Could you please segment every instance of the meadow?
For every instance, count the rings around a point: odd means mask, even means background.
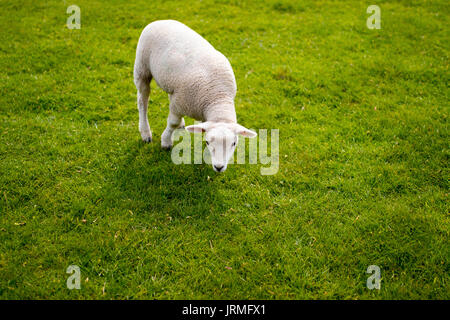
[[[188,1],[19,1],[1,0],[0,25],[0,299],[450,299],[449,192],[449,139],[448,128],[449,94],[449,1],[304,1],[272,0],[256,1],[220,0]],[[260,175],[261,164],[230,165],[224,173],[215,173],[209,165],[173,165],[170,153],[161,149],[160,136],[165,126],[168,109],[167,95],[152,82],[148,116],[153,133],[153,143],[142,143],[139,132],[133,71],[136,45],[141,31],[152,20],[177,19],[198,32],[231,61],[237,81],[236,111],[239,123],[251,129],[279,129],[279,171],[274,175]],[[66,285],[68,265],[81,267],[81,290],[69,290]],[[381,29],[368,29],[366,8],[374,3],[381,8]],[[370,290],[366,287],[368,265],[381,267],[381,289]],[[81,29],[68,29],[66,7],[74,4],[81,8]]]

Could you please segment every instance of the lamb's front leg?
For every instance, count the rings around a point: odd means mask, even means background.
[[[170,112],[167,121],[167,126],[163,133],[161,137],[161,144],[162,148],[167,150],[171,148],[173,144],[172,139],[172,134],[175,129],[184,127],[184,119],[180,116]]]

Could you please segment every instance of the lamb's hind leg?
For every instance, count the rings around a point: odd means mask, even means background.
[[[135,83],[138,90],[137,95],[137,102],[139,113],[139,130],[141,134],[142,140],[145,142],[152,142],[152,135],[147,116],[148,104],[149,97],[150,93],[150,84],[151,78],[149,79],[140,78],[135,80]]]

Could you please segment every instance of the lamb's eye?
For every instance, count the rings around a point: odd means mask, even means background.
[[[233,148],[236,144],[236,142],[233,142],[232,144]]]
[[[206,145],[209,145],[209,143],[210,142],[206,141]]]

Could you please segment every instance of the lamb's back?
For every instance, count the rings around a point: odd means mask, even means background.
[[[170,20],[160,20],[149,24],[144,30],[141,36],[143,38],[142,49],[152,75],[155,80],[161,88],[167,92],[171,93],[179,87],[184,87],[190,83],[197,82],[199,77],[204,77],[208,78],[225,73],[229,72],[231,68],[227,59],[219,52],[206,40],[193,30],[178,21]]]

